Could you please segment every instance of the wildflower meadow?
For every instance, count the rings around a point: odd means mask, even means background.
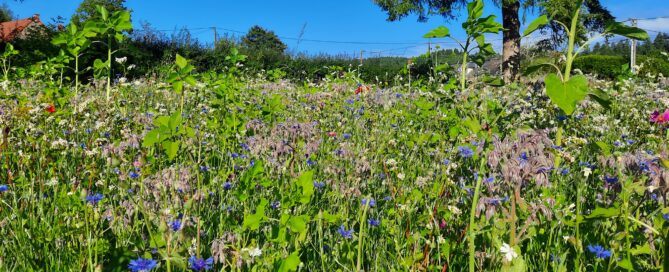
[[[0,271],[668,271],[669,207],[669,87],[662,75],[630,73],[615,79],[602,79],[571,68],[585,42],[571,35],[559,63],[531,66],[518,82],[501,85],[487,78],[467,75],[468,57],[476,59],[490,50],[484,34],[501,32],[503,26],[483,14],[483,0],[469,2],[464,51],[462,65],[448,71],[435,66],[428,78],[420,80],[401,73],[384,83],[363,80],[357,67],[328,67],[321,80],[291,81],[274,71],[248,72],[244,66],[248,56],[235,50],[225,58],[226,68],[205,70],[177,53],[155,73],[139,77],[125,77],[136,64],[116,51],[115,45],[124,42],[131,27],[130,14],[98,8],[100,18],[84,25],[69,24],[52,42],[63,51],[30,67],[11,67],[11,59],[22,53],[7,45],[0,63],[7,72],[0,93]],[[643,30],[614,22],[600,34],[639,40],[649,39]],[[105,55],[90,67],[79,67],[79,60],[93,46],[105,46]],[[544,15],[528,26],[527,35],[555,19]],[[426,34],[426,38],[450,38],[449,29],[444,26]],[[563,24],[567,33],[578,33],[577,24]],[[93,81],[79,76],[87,72],[97,74]],[[572,16],[578,21],[580,8]]]

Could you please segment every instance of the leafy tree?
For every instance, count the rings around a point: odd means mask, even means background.
[[[520,43],[521,37],[520,32],[521,22],[519,16],[520,9],[538,8],[544,13],[550,15],[557,14],[567,16],[573,13],[575,9],[573,0],[493,0],[496,5],[501,6],[503,26],[505,30],[503,34],[503,73],[506,81],[514,81],[518,79],[520,64]],[[388,20],[393,21],[399,20],[411,14],[417,14],[419,21],[426,21],[430,15],[440,15],[447,19],[455,19],[457,15],[455,12],[460,9],[466,7],[468,0],[374,0],[376,4],[388,13]],[[601,26],[604,19],[612,18],[607,10],[602,7],[598,0],[588,0],[585,4],[589,13],[595,15],[599,13],[599,17],[586,15],[584,21],[586,26]],[[554,37],[560,37],[559,28],[551,24],[551,29],[556,31]],[[559,10],[560,5],[565,7]]]
[[[274,32],[265,29],[259,26],[253,26],[246,35],[241,38],[241,47],[243,55],[248,55],[247,64],[253,68],[260,68],[269,69],[276,68],[282,61],[286,59],[285,51],[287,47]]]
[[[4,22],[11,21],[14,19],[14,15],[13,13],[7,4],[8,3],[3,3],[5,4],[0,5],[0,22]]]
[[[80,4],[72,17],[72,21],[73,21],[80,25],[89,20],[94,19],[100,19],[100,15],[97,10],[96,6],[101,6],[105,8],[110,14],[112,14],[118,11],[128,11],[127,7],[125,7],[125,0],[83,0],[81,4]]]

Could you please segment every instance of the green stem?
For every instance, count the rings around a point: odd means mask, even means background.
[[[575,271],[580,271],[581,246],[580,235],[580,223],[581,201],[580,202],[581,194],[580,187],[577,183],[576,188],[576,213],[575,232],[576,250],[577,256],[574,263],[575,263]]]
[[[357,258],[356,271],[361,271],[362,259],[362,253],[364,245],[363,243],[364,239],[365,222],[368,209],[369,206],[371,201],[371,196],[368,196],[364,206],[362,212],[360,219],[360,231],[358,245],[358,253]]]
[[[463,54],[463,63],[461,69],[461,90],[464,91],[466,87],[466,77],[467,69],[468,53],[465,51]]]
[[[109,102],[110,96],[111,86],[112,66],[112,47],[111,49],[112,43],[111,45],[112,40],[110,35],[108,35],[108,73],[107,84],[106,97]]]
[[[572,65],[574,58],[574,49],[575,45],[576,35],[579,19],[579,17],[583,1],[582,0],[578,2],[578,7],[572,19],[571,26],[569,33],[569,44],[567,54],[567,59],[564,77],[565,82],[569,80],[571,75]]]
[[[556,135],[556,145],[558,148],[562,145],[563,131],[563,127],[561,123],[558,123],[558,127]],[[560,171],[557,169],[559,169],[561,162],[561,156],[559,152],[560,151],[556,149],[555,153],[554,166],[555,171]]]
[[[475,221],[476,207],[478,203],[482,180],[484,167],[486,162],[486,157],[484,154],[481,159],[476,185],[471,207],[470,214],[469,226],[468,231],[468,241],[469,249],[468,247],[469,255],[469,272],[475,272],[475,240],[476,236],[475,231]]]

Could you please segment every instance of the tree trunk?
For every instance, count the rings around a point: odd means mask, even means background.
[[[507,83],[515,82],[518,78],[520,66],[520,22],[519,18],[520,2],[519,0],[503,0],[502,7],[503,26],[505,29],[503,33],[503,59],[502,68],[504,81]]]

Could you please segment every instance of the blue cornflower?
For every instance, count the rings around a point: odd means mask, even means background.
[[[324,188],[325,187],[325,183],[324,182],[314,181],[313,185],[314,185],[315,188],[320,189]]]
[[[442,159],[442,164],[445,165],[449,165],[450,164],[450,160],[446,159],[444,159],[443,161]]]
[[[205,114],[209,112],[209,111],[210,110],[205,107],[204,106],[201,110],[202,113]]]
[[[615,147],[619,147],[621,144],[621,142],[617,140],[613,142],[613,144]]]
[[[275,210],[280,208],[280,203],[279,201],[275,201],[271,203],[270,206],[272,209],[276,209]]]
[[[369,219],[368,220],[368,224],[375,227],[380,225],[380,221],[376,219],[371,218]]]
[[[521,163],[527,163],[529,159],[528,154],[527,156],[527,152],[523,152],[519,155],[519,159]]]
[[[402,98],[403,95],[401,93],[397,93],[395,94],[396,98]]]
[[[568,175],[570,171],[569,168],[561,168],[560,170],[560,174],[563,175]]]
[[[170,222],[169,223],[170,228],[174,231],[179,231],[182,227],[182,223],[180,219],[176,219]]]
[[[193,271],[203,271],[212,269],[213,265],[213,258],[209,258],[205,260],[204,258],[198,258],[195,256],[191,256],[188,261],[189,261],[190,267]]]
[[[316,164],[316,161],[312,160],[313,159],[308,159],[307,161],[307,165],[312,166]]]
[[[368,202],[368,199],[363,199],[361,200],[361,204],[364,206],[368,204],[369,201],[369,206],[371,207],[375,207],[376,203],[375,199],[373,198],[371,198],[371,200],[370,198]]]
[[[108,132],[106,132],[102,135],[106,138],[110,138],[111,134]]]
[[[483,182],[490,183],[494,182],[495,178],[494,176],[491,176],[489,177],[483,180],[485,181]]]
[[[84,131],[88,134],[92,133],[93,130],[89,128],[88,128]]]
[[[609,184],[614,184],[618,182],[618,177],[614,176],[605,175],[604,177],[604,181]]]
[[[567,120],[568,117],[564,115],[558,115],[557,117],[558,121],[562,122],[563,121]]]
[[[111,171],[114,171],[112,172],[118,175],[122,172],[117,168],[115,168]]]
[[[103,195],[99,193],[95,193],[97,194],[89,195],[86,198],[86,200],[87,202],[92,205],[95,205],[103,199]]]
[[[3,185],[5,184],[1,185],[0,186],[0,193],[1,193],[5,192],[9,190],[9,186],[7,185]]]
[[[349,133],[344,133],[343,136],[344,139],[350,139],[352,135]]]
[[[249,151],[250,149],[250,147],[245,143],[240,143],[240,147],[245,150]]]
[[[595,254],[597,258],[604,259],[605,259],[609,258],[612,254],[613,253],[609,250],[604,249],[602,246],[598,245],[588,245],[587,247],[590,252]]]
[[[351,230],[347,231],[344,226],[345,225],[341,225],[339,229],[337,231],[343,238],[347,238],[348,239],[352,238],[353,230]]]
[[[474,154],[473,150],[468,146],[462,146],[458,147],[458,149],[459,152],[461,157],[465,158],[469,158],[473,156]]]
[[[669,221],[669,214],[663,214],[662,217],[667,221]]]
[[[232,153],[230,154],[229,154],[231,158],[235,159],[239,157],[239,154],[237,153]]]
[[[348,104],[354,104],[354,100],[352,99],[348,99],[344,101]]]
[[[86,144],[84,143],[80,143],[79,147],[80,146],[83,150],[84,149],[86,148]]]
[[[201,172],[208,172],[209,170],[210,169],[206,166],[203,165],[199,167]]]
[[[636,143],[636,141],[631,139],[629,139],[626,141],[628,145],[632,145]]]
[[[133,179],[137,179],[140,175],[137,173],[133,171],[132,170],[129,174],[129,177]]]
[[[134,272],[144,272],[149,271],[153,269],[157,266],[157,262],[156,260],[139,258],[138,259],[132,260],[130,262],[127,268]]]
[[[223,186],[224,190],[230,190],[232,187],[232,183],[229,182],[225,182]]]
[[[386,197],[385,196],[383,200],[385,201],[389,201],[393,199],[391,198],[393,197],[387,196]]]

